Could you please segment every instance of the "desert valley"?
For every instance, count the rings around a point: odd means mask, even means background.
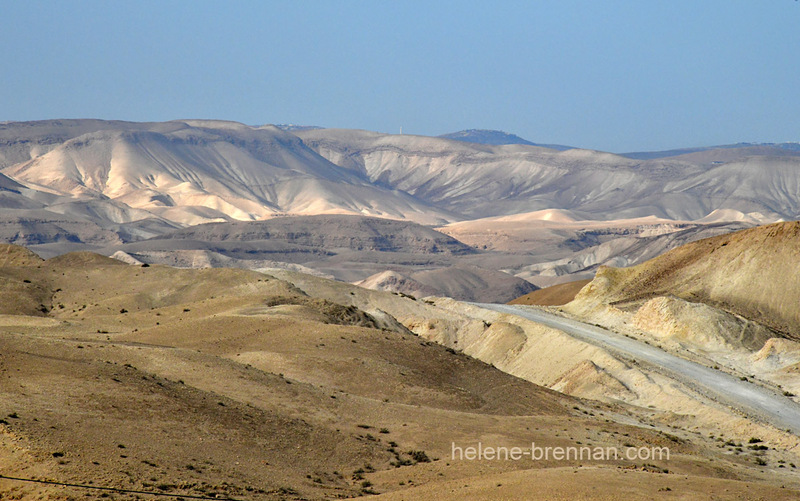
[[[181,499],[290,500],[364,497],[390,500],[505,499],[797,499],[800,493],[800,146],[795,143],[745,144],[621,154],[534,143],[497,131],[473,130],[437,137],[293,126],[253,126],[211,119],[146,123],[94,120],[51,120],[0,123],[0,499]],[[521,459],[468,458],[475,449],[526,450]],[[534,457],[533,450],[583,449],[597,454],[578,457]],[[637,457],[601,455],[600,451],[637,452]]]

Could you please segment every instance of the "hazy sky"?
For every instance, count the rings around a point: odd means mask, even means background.
[[[800,2],[789,0],[595,1],[313,1],[54,1],[6,0],[2,2],[0,97],[0,121],[83,117],[147,121],[187,118],[220,118],[252,124],[290,123],[408,133],[434,135],[470,128],[501,129],[535,142],[563,144],[619,152],[751,141],[756,142],[800,141]]]

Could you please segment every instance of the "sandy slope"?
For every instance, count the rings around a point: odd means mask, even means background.
[[[790,399],[724,373],[672,355],[662,350],[612,332],[541,311],[527,310],[508,305],[480,305],[492,309],[525,317],[558,329],[596,345],[622,353],[627,358],[646,361],[671,372],[672,377],[678,379],[682,378],[702,387],[705,392],[714,393],[718,399],[735,408],[743,409],[745,413],[757,418],[764,416],[766,420],[776,428],[790,430],[795,435],[800,434],[800,406]]]
[[[89,253],[71,254],[41,262],[18,248],[6,248],[7,266],[0,269],[3,304],[13,315],[0,320],[0,464],[3,474],[184,495],[228,496],[240,499],[328,499],[374,492],[452,500],[466,495],[453,485],[468,485],[478,497],[486,486],[507,483],[511,489],[497,491],[512,496],[546,478],[558,478],[563,468],[580,471],[548,492],[552,496],[580,494],[587,485],[598,485],[598,496],[611,496],[634,473],[639,479],[629,492],[632,499],[649,499],[656,487],[684,485],[688,492],[740,493],[743,480],[765,492],[784,483],[796,493],[796,485],[774,463],[784,452],[771,449],[764,454],[771,466],[753,468],[750,454],[737,456],[702,435],[651,427],[623,409],[575,399],[516,378],[472,358],[419,338],[399,323],[431,322],[435,332],[502,332],[466,312],[284,270],[274,273],[291,281],[249,271],[226,269],[180,270],[162,266],[133,266]],[[613,447],[669,446],[673,452],[669,461],[455,461],[450,457],[452,443],[527,444],[532,441],[549,447],[586,443]],[[3,497],[99,499],[102,493],[74,488],[26,484],[0,479]],[[29,288],[32,298],[8,294],[14,287]],[[114,499],[135,499],[135,494],[114,494]]]
[[[730,234],[702,240],[677,248],[641,265],[626,269],[601,268],[591,285],[583,289],[576,299],[575,311],[596,303],[621,305],[640,302],[661,295],[673,295],[692,302],[702,302],[756,321],[791,338],[800,338],[800,284],[797,266],[800,255],[800,222],[786,222],[758,227]]]
[[[625,269],[602,268],[592,282],[584,287],[572,302],[563,307],[564,311],[581,319],[656,345],[670,352],[755,383],[793,400],[800,389],[798,373],[798,322],[796,306],[800,297],[797,288],[798,239],[800,224],[795,221],[763,226],[687,244],[637,266]]]
[[[620,359],[607,350],[575,339],[557,330],[513,316],[503,315],[450,300],[429,298],[422,303],[408,299],[398,302],[386,301],[372,291],[356,290],[352,296],[342,287],[329,287],[325,281],[285,271],[275,271],[282,277],[304,290],[314,290],[330,299],[356,305],[370,312],[377,308],[390,313],[416,334],[489,363],[504,371],[530,381],[578,396],[612,402],[626,402],[634,405],[633,409],[653,409],[645,412],[648,418],[675,428],[685,427],[713,434],[721,422],[725,422],[734,435],[746,439],[754,435],[769,435],[784,446],[795,443],[796,439],[768,430],[739,416],[729,408],[715,403],[685,384],[653,371],[647,366]]]
[[[565,283],[537,290],[514,299],[507,304],[553,306],[563,305],[573,300],[580,290],[591,281],[587,279]]]

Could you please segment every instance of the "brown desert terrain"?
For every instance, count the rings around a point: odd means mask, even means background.
[[[629,499],[740,499],[754,492],[772,499],[794,499],[800,491],[788,461],[755,466],[749,453],[739,458],[710,437],[657,426],[621,403],[586,400],[559,393],[501,371],[484,362],[422,338],[408,329],[421,329],[417,319],[428,318],[427,332],[465,332],[488,329],[483,320],[426,302],[281,269],[273,275],[238,269],[177,269],[164,266],[131,265],[90,253],[71,253],[44,261],[21,247],[2,246],[0,276],[2,307],[0,326],[0,495],[5,499],[149,499],[157,494],[210,499],[331,499],[374,494],[393,499],[512,499],[612,499],[621,487]],[[544,447],[670,447],[670,459],[472,461],[453,457],[453,444],[529,447],[532,442]],[[790,453],[768,444],[769,458]]]
[[[580,280],[552,286],[537,290],[509,301],[509,304],[529,305],[552,306],[558,306],[566,304],[572,301],[581,289],[592,280]]]

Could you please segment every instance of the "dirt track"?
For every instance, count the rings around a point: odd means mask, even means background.
[[[522,317],[562,331],[585,342],[595,345],[619,354],[625,358],[631,358],[655,365],[670,376],[688,383],[722,403],[730,406],[751,417],[768,423],[782,430],[790,430],[796,434],[800,434],[800,405],[777,393],[722,372],[670,354],[660,349],[602,328],[590,325],[533,308],[509,305],[487,304],[475,304],[481,307]]]

